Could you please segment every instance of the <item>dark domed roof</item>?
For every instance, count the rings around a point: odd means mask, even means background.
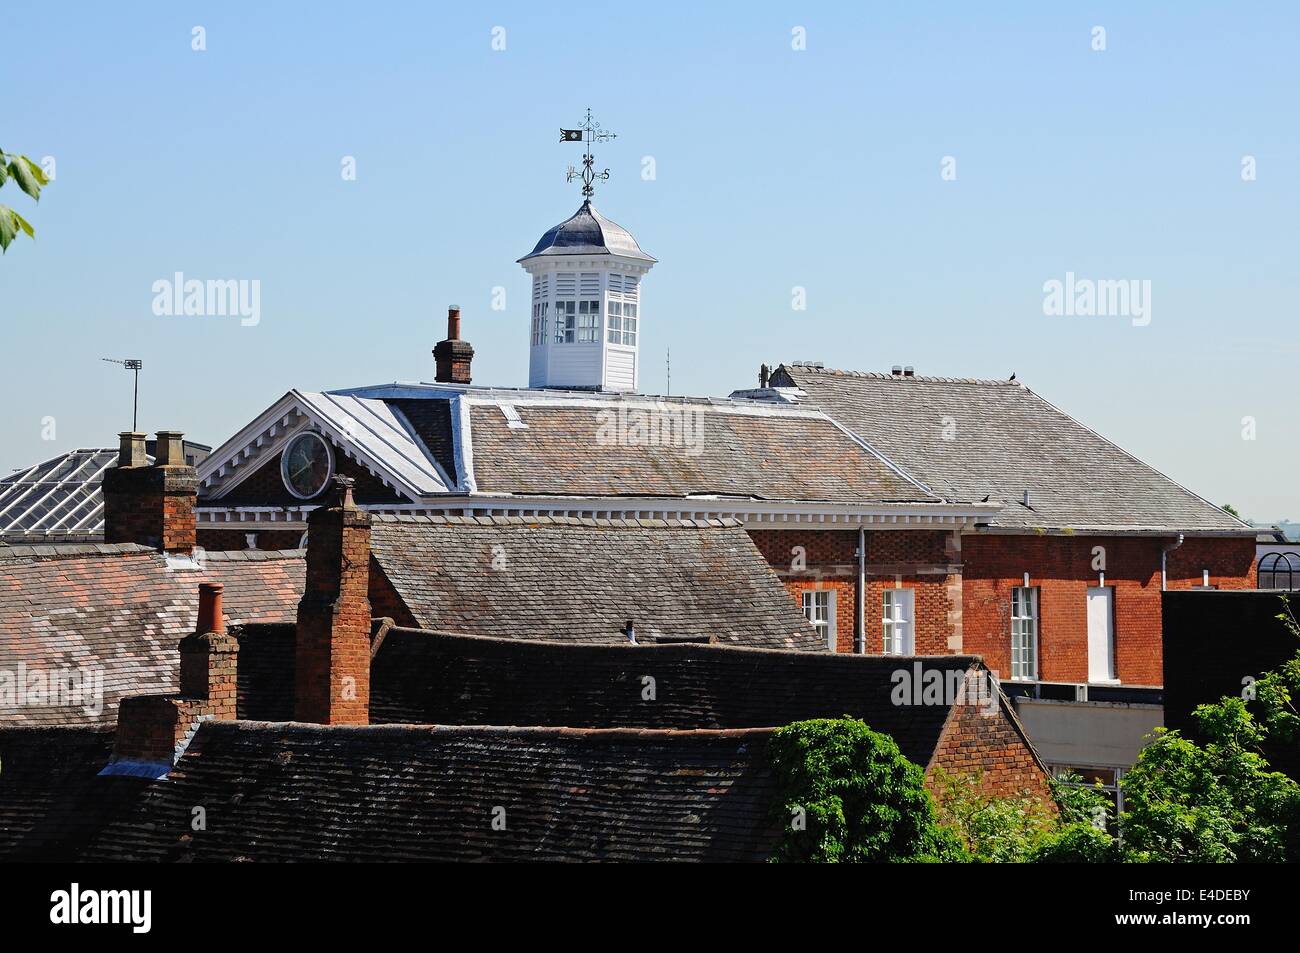
[[[521,258],[520,262],[543,256],[613,255],[653,262],[654,258],[644,253],[627,230],[601,215],[587,199],[572,217],[548,230],[537,243],[531,253]]]

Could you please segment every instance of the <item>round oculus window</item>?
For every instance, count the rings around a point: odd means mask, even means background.
[[[323,438],[313,432],[305,432],[293,438],[283,453],[281,466],[283,482],[289,491],[298,498],[308,499],[316,496],[326,488],[333,471],[333,458],[330,448]]]

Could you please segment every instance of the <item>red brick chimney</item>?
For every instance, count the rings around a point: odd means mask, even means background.
[[[370,605],[368,598],[371,517],[353,502],[353,479],[335,475],[332,500],[309,515],[305,593],[298,607],[295,685],[295,720],[325,724],[365,725],[369,723]]]
[[[155,464],[147,464],[144,433],[127,432],[121,433],[118,465],[105,472],[102,488],[104,500],[105,542],[133,542],[171,552],[190,552],[196,545],[195,505],[197,494],[196,469],[185,462],[182,433],[175,431],[158,431]]]
[[[106,773],[162,775],[173,765],[203,720],[234,720],[237,716],[238,640],[225,632],[222,611],[222,584],[204,582],[200,585],[198,618],[195,632],[180,641],[180,691],[178,695],[145,695],[125,697],[120,702],[113,757]]]
[[[436,366],[435,382],[471,384],[471,366],[474,350],[470,344],[460,339],[460,307],[452,304],[448,311],[448,324],[447,339],[438,343],[433,350]]]

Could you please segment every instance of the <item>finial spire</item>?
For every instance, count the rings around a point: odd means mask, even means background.
[[[583,142],[586,146],[583,157],[583,167],[580,171],[570,164],[566,172],[566,180],[571,182],[578,177],[583,182],[581,191],[585,202],[589,202],[594,192],[593,182],[597,179],[608,180],[610,174],[608,168],[599,173],[594,172],[591,144],[597,141],[606,141],[618,137],[615,133],[602,129],[600,123],[593,119],[589,107],[582,125],[575,129],[561,129],[561,142]]]

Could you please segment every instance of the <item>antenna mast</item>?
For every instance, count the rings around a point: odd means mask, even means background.
[[[120,365],[126,369],[134,372],[133,415],[132,432],[138,432],[138,383],[139,373],[142,368],[142,359],[122,359],[102,358],[103,361]]]

